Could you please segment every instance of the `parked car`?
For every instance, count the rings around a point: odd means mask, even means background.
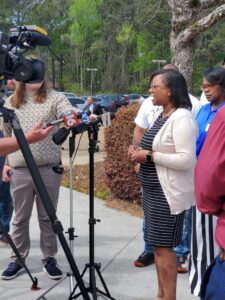
[[[69,92],[63,92],[63,94],[67,97],[78,97],[79,99],[79,96],[73,93]]]
[[[117,109],[121,107],[122,106],[130,105],[129,104],[130,100],[129,99],[126,95],[117,95],[119,96],[117,100],[116,99],[116,103]]]
[[[116,112],[118,108],[122,106],[123,105],[128,105],[129,103],[123,95],[115,94],[103,94],[101,95],[97,95],[93,97],[95,102],[101,105],[103,112],[108,112],[106,111],[112,112]]]
[[[68,99],[73,106],[79,108],[77,109],[83,110],[86,104],[86,101],[83,99],[72,93],[62,92]]]
[[[141,96],[145,99],[149,97],[151,95],[147,94],[141,94]]]
[[[142,95],[138,94],[127,94],[123,96],[127,97],[129,100],[129,104],[130,104],[136,101],[137,102],[143,103],[142,102],[144,101],[144,97]]]

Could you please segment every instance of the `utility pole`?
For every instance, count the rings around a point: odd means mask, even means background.
[[[91,72],[91,94],[92,96],[93,88],[94,74],[94,72],[97,72],[97,68],[87,68],[86,70]]]

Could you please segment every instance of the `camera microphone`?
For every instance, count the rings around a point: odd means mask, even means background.
[[[43,46],[48,46],[51,44],[51,40],[48,36],[48,33],[42,28],[38,26],[34,25],[26,25],[22,26],[18,26],[15,28],[11,28],[10,31],[10,35],[9,40],[11,45],[18,47],[18,46],[23,48],[24,47],[31,46],[35,47],[36,45]]]
[[[51,39],[47,36],[41,33],[36,32],[32,31],[26,31],[28,32],[23,32],[21,38],[23,42],[25,41],[35,46],[37,45],[42,46],[47,46],[51,45]]]

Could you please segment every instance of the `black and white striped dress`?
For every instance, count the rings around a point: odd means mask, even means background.
[[[195,296],[199,296],[200,292],[201,283],[204,275],[208,267],[212,262],[219,252],[219,248],[215,242],[214,237],[215,227],[216,229],[217,217],[215,216],[211,216],[201,213],[196,206],[192,208],[192,225],[195,224],[192,226],[191,247],[191,253],[189,263],[190,264],[189,269],[190,270],[189,279],[191,287],[191,293],[195,295]]]
[[[184,212],[178,215],[171,215],[169,206],[159,181],[156,169],[154,162],[145,162],[141,164],[140,171],[140,177],[143,190],[143,204],[146,230],[145,231],[145,240],[149,242],[153,246],[172,248],[176,246],[180,243],[182,233],[184,214]],[[152,145],[154,138],[160,129],[169,117],[163,118],[161,114],[151,128],[147,130],[142,139],[141,146],[143,149],[152,150]]]

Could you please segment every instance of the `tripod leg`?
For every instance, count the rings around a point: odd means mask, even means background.
[[[39,290],[40,288],[38,286],[38,282],[37,278],[32,276],[23,259],[17,249],[13,241],[8,233],[5,229],[4,226],[0,220],[0,227],[3,233],[3,235],[7,240],[8,241],[10,246],[14,252],[21,264],[25,269],[33,284],[32,285],[31,290]]]
[[[97,300],[97,293],[96,280],[95,273],[95,269],[94,267],[90,267],[90,292],[92,293],[93,297],[94,300]]]
[[[80,293],[78,294],[73,296],[73,295],[75,292],[78,286],[78,284],[76,284],[68,300],[75,299],[82,293]],[[82,279],[88,267],[87,265],[86,265],[81,275],[81,277]]]
[[[99,277],[102,284],[107,295],[107,296],[111,297],[110,293],[107,287],[103,277],[99,269],[100,268],[96,268],[96,271]]]
[[[104,288],[105,292],[105,293],[100,290],[98,290],[99,292],[100,293],[106,296],[110,299],[115,300],[111,295],[107,287],[103,277],[101,273],[99,268],[96,268],[96,271]]]

